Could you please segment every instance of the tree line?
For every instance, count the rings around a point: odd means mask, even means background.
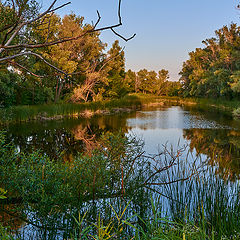
[[[0,64],[0,103],[2,106],[39,104],[62,101],[75,102],[100,101],[104,99],[109,99],[122,97],[129,93],[138,92],[156,94],[161,95],[174,94],[176,84],[168,81],[169,77],[168,71],[163,69],[158,72],[143,69],[136,73],[130,70],[126,72],[125,67],[125,56],[124,49],[120,47],[118,39],[113,43],[111,48],[107,52],[107,44],[101,40],[99,31],[90,31],[93,25],[85,23],[84,18],[76,15],[72,13],[61,18],[61,17],[54,13],[49,13],[38,23],[34,24],[28,29],[24,29],[14,40],[15,46],[20,46],[31,47],[38,43],[46,43],[29,54],[23,49],[17,53],[13,44],[13,49],[5,49],[6,56],[10,56],[7,60]],[[0,18],[5,17],[9,22],[13,21],[11,18],[12,10],[0,3],[1,9]],[[0,42],[4,43],[6,40],[6,32],[2,31],[0,35]],[[71,38],[75,40],[59,42],[58,41],[67,38]],[[6,25],[6,21],[1,21],[2,28]],[[27,37],[28,43],[23,45],[23,43]],[[15,54],[16,58],[12,58],[10,54]],[[59,44],[48,44],[56,42]]]
[[[40,104],[63,101],[68,102],[77,102],[100,101],[106,99],[119,98],[129,93],[154,94],[160,96],[203,97],[222,97],[230,99],[238,97],[240,90],[240,28],[235,24],[221,28],[215,32],[217,36],[203,41],[205,46],[189,53],[189,59],[183,63],[179,82],[170,82],[168,70],[162,69],[157,72],[142,69],[137,72],[126,70],[124,49],[120,47],[118,39],[113,43],[110,49],[100,38],[101,31],[107,29],[111,30],[119,37],[127,41],[135,37],[125,38],[113,30],[122,24],[120,10],[121,0],[119,0],[119,7],[118,11],[119,23],[101,28],[97,28],[101,17],[98,11],[98,21],[94,24],[85,23],[84,18],[73,13],[62,17],[55,14],[55,10],[65,6],[53,7],[57,0],[53,1],[49,8],[44,13],[39,13],[39,6],[35,0],[0,1],[0,106]]]
[[[181,89],[180,94],[185,97],[204,97],[223,98],[230,99],[239,97],[240,87],[240,27],[233,23],[229,26],[225,26],[215,32],[215,37],[202,41],[205,47],[196,49],[196,50],[189,53],[189,59],[184,63],[180,73],[181,77],[180,76]]]

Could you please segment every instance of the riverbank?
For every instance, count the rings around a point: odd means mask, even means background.
[[[29,106],[16,106],[8,108],[4,108],[0,109],[0,124],[6,124],[12,122],[19,122],[39,120],[41,121],[52,120],[57,120],[62,119],[67,117],[76,118],[84,117],[88,118],[97,115],[110,114],[114,114],[122,112],[130,112],[135,110],[141,107],[141,102],[138,97],[134,96],[126,96],[125,98],[106,101],[97,102],[81,103],[77,104],[67,103],[52,104]]]
[[[224,181],[214,174],[211,167],[207,168],[200,161],[199,168],[196,164],[192,169],[187,167],[187,159],[183,159],[182,154],[184,150],[179,150],[177,154],[168,149],[158,156],[146,155],[141,142],[134,137],[130,138],[121,133],[116,134],[105,133],[102,137],[99,145],[91,155],[79,155],[70,161],[65,161],[60,154],[57,162],[47,155],[38,151],[30,153],[26,152],[16,155],[15,148],[5,141],[5,135],[0,133],[0,159],[1,185],[7,191],[4,195],[8,198],[1,200],[0,210],[5,219],[0,219],[0,239],[13,239],[13,235],[20,239],[41,239],[63,239],[123,239],[127,240],[136,239],[140,240],[161,239],[221,240],[226,239],[238,240],[240,236],[239,219],[240,206],[239,183],[228,180]],[[10,237],[1,223],[9,228],[13,231]],[[13,217],[19,221],[10,221]],[[163,161],[166,167],[161,168]],[[14,230],[18,230],[17,236]]]
[[[200,108],[207,109],[213,109],[221,111],[227,114],[235,117],[240,117],[240,113],[239,116],[237,114],[238,110],[240,112],[238,109],[240,109],[240,101],[235,99],[233,100],[216,99],[204,98],[190,98],[170,97],[155,97],[155,100],[150,103],[146,104],[149,106],[150,105],[156,105],[157,103],[162,104],[162,103],[167,104],[173,104],[185,106],[192,106],[196,105]]]
[[[107,115],[131,112],[146,106],[162,106],[170,104],[183,105],[198,105],[198,107],[219,109],[229,115],[234,115],[238,118],[238,112],[236,109],[240,108],[240,101],[235,100],[231,101],[216,99],[199,99],[161,96],[161,97],[152,95],[136,94],[132,94],[120,99],[108,100],[99,102],[77,103],[79,104],[67,103],[52,104],[28,106],[16,106],[8,108],[4,108],[0,109],[0,124],[6,124],[12,122],[36,121],[59,120],[65,118],[87,118],[99,115]]]
[[[64,118],[89,118],[98,115],[109,115],[114,114],[127,113],[141,109],[142,106],[151,105],[163,105],[168,104],[174,101],[177,102],[179,98],[167,98],[159,97],[152,95],[136,94],[132,94],[124,97],[120,99],[107,100],[99,102],[75,103],[70,103],[48,104],[43,105],[23,106],[15,106],[8,108],[4,108],[0,109],[0,124],[5,124],[17,122],[39,121],[56,120],[60,120]]]

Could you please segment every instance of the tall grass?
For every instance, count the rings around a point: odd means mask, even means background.
[[[79,114],[87,110],[94,112],[98,110],[108,110],[110,111],[115,109],[113,108],[136,108],[141,105],[141,101],[135,96],[126,96],[125,98],[106,101],[96,102],[81,103],[77,104],[69,103],[64,103],[44,105],[28,106],[16,106],[8,108],[4,108],[0,109],[0,123],[18,122],[23,121],[27,121],[44,118],[49,118],[58,116],[69,117]]]
[[[185,152],[186,148],[174,152],[165,147],[164,151],[155,156],[143,156],[142,143],[134,139],[128,139],[122,135],[107,134],[102,136],[103,141],[100,148],[89,156],[77,156],[73,162],[57,162],[38,152],[17,155],[13,147],[5,143],[4,136],[0,136],[0,169],[2,186],[10,193],[7,201],[3,200],[7,207],[12,200],[18,200],[22,203],[18,207],[22,217],[27,218],[28,223],[36,227],[29,232],[39,239],[103,239],[125,239],[148,240],[152,239],[211,240],[236,240],[240,238],[240,185],[238,181],[223,180],[216,174],[214,169],[204,164],[206,160],[199,158],[191,159],[191,155]],[[19,233],[20,239],[24,239],[25,232]]]
[[[7,108],[0,108],[0,124],[12,122],[28,121],[33,120],[44,118],[65,117],[70,117],[75,116],[82,113],[87,110],[94,112],[98,110],[107,110],[111,112],[114,108],[130,108],[135,109],[140,107],[144,104],[154,103],[175,104],[186,105],[193,104],[206,109],[209,108],[214,108],[219,110],[224,111],[228,114],[233,115],[238,117],[236,109],[240,108],[240,102],[237,100],[232,100],[230,101],[222,99],[204,99],[172,97],[164,96],[158,96],[147,94],[142,94],[138,93],[128,95],[120,99],[106,100],[98,102],[91,102],[75,104],[73,103],[68,103],[50,104],[30,106],[15,106]],[[120,112],[118,111],[113,111],[113,112]]]

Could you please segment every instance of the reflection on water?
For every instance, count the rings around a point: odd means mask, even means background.
[[[196,149],[197,153],[203,154],[207,155],[209,159],[209,163],[213,166],[218,166],[217,171],[225,180],[229,177],[233,180],[240,177],[240,132],[235,130],[217,129],[185,129],[184,132],[184,137],[189,140],[190,144],[190,150]]]
[[[138,111],[135,117],[127,119],[127,126],[135,127],[146,130],[151,129],[189,129],[196,128],[213,129],[230,128],[230,126],[219,123],[211,119],[207,119],[204,115],[198,114],[191,114],[189,111],[185,110],[178,106],[176,107],[164,108],[160,108],[150,111]]]
[[[240,136],[239,121],[234,120],[229,117],[217,112],[211,112],[200,110],[196,108],[189,108],[177,106],[170,106],[168,107],[159,107],[143,109],[134,113],[124,114],[112,116],[100,116],[89,119],[66,119],[59,121],[33,122],[29,123],[14,124],[4,127],[7,132],[7,141],[11,142],[15,145],[19,152],[30,152],[35,149],[39,149],[56,160],[61,154],[65,163],[69,163],[71,165],[74,158],[79,153],[90,153],[93,148],[95,148],[100,141],[102,134],[107,132],[116,133],[120,130],[127,135],[134,135],[144,140],[145,144],[144,149],[148,154],[160,153],[166,145],[174,150],[180,149],[178,148],[186,145],[186,151],[181,154],[181,160],[188,156],[189,161],[194,160],[198,156],[207,161],[209,167],[213,169],[215,173],[224,179],[230,179],[233,181],[240,178]],[[7,210],[11,209],[13,206],[8,204],[0,220],[11,226],[10,221],[15,225],[16,229],[20,228],[20,235],[26,235],[31,234],[25,239],[31,239],[36,232],[38,232],[34,239],[51,239],[46,237],[46,230],[25,224],[20,220],[13,217],[7,214]],[[133,185],[128,189],[132,194],[132,200],[131,207],[142,214],[141,217],[146,216],[150,202],[150,194],[145,191],[141,192],[135,188],[135,182],[139,182],[140,177],[136,174],[130,183]],[[79,209],[73,209],[77,212],[80,208],[83,214],[87,208],[92,217],[98,208],[103,208],[110,202],[117,209],[119,199],[113,196],[111,187],[108,187],[109,195],[101,198],[95,202],[95,188],[94,186],[93,198],[78,205]],[[118,174],[113,182],[103,183],[104,187],[114,185],[118,181],[118,189],[123,194],[123,188],[121,180],[123,172],[119,165]],[[38,218],[38,208],[28,212],[28,219],[36,219],[41,226],[45,225],[44,219]],[[70,227],[75,224],[69,219],[64,219],[65,215],[62,212],[62,219],[56,219],[64,225],[66,220]],[[141,169],[137,167],[133,167],[129,162],[129,169],[137,171]],[[97,168],[98,164],[95,162],[88,165]],[[103,176],[99,174],[99,181],[95,181],[100,184]],[[87,174],[84,168],[87,162],[84,162],[82,171]],[[142,161],[139,165],[145,170],[146,169]],[[90,186],[84,186],[84,194]],[[166,206],[165,198],[161,206]],[[95,179],[94,174],[90,173],[90,177]],[[159,184],[159,179],[155,179],[155,183]],[[192,152],[189,159],[188,151]],[[53,224],[57,224],[55,218]],[[108,171],[108,167],[103,169]],[[89,181],[89,176],[85,178]],[[164,164],[159,161],[158,164]],[[184,206],[190,206],[190,203]],[[108,216],[109,212],[104,215]],[[57,232],[52,235],[56,236]]]
[[[225,179],[228,175],[233,179],[240,176],[240,136],[239,121],[234,121],[229,117],[217,112],[199,110],[195,107],[189,108],[185,108],[178,106],[171,106],[169,107],[153,107],[141,110],[134,113],[117,115],[95,117],[91,119],[67,119],[59,121],[37,122],[25,123],[10,125],[6,128],[8,141],[13,143],[19,151],[30,151],[34,149],[40,149],[50,156],[56,159],[60,153],[64,155],[65,161],[69,161],[80,152],[89,152],[95,147],[98,140],[102,133],[107,132],[117,132],[120,130],[128,134],[133,134],[145,141],[145,151],[148,153],[156,153],[166,144],[176,149],[184,145],[188,144],[191,151],[195,154],[203,154],[210,159],[209,164],[218,167],[217,172],[221,174]]]

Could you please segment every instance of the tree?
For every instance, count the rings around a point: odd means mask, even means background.
[[[167,85],[167,81],[169,78],[169,74],[168,70],[163,69],[158,72],[158,76],[156,80],[154,92],[158,95],[167,95],[168,88]]]
[[[108,97],[117,97],[122,96],[127,93],[127,92],[124,85],[125,71],[125,58],[123,49],[119,46],[119,42],[117,39],[112,45],[111,49],[108,52],[108,57],[113,60],[110,60],[107,66],[108,80],[105,95]]]
[[[215,32],[216,38],[207,39],[203,42],[206,46],[203,48],[198,48],[189,54],[189,58],[183,65],[182,71],[180,73],[181,76],[180,81],[182,85],[182,91],[184,96],[207,97],[220,97],[231,98],[237,95],[238,91],[239,78],[240,62],[240,52],[239,48],[240,42],[240,28],[235,24],[231,24],[229,27],[225,26]]]
[[[62,36],[51,41],[48,37],[43,41],[36,41],[36,39],[32,39],[32,30],[38,28],[43,29],[47,29],[47,36],[51,35],[52,27],[50,17],[55,11],[69,4],[69,2],[57,7],[54,7],[58,0],[54,0],[46,10],[40,13],[40,8],[36,0],[6,0],[0,3],[0,18],[1,22],[0,27],[0,63],[10,64],[29,72],[34,75],[36,75],[27,69],[24,65],[24,61],[22,61],[20,65],[19,61],[26,60],[31,56],[41,59],[46,64],[47,64],[61,74],[69,75],[70,73],[62,70],[44,58],[37,50],[67,42],[75,41],[89,34],[106,30],[110,30],[118,36],[127,41],[133,38],[135,34],[131,38],[126,38],[117,33],[115,29],[122,25],[121,12],[121,0],[118,1],[118,22],[119,23],[103,27],[97,27],[101,19],[99,12],[97,12],[98,16],[96,23],[86,30],[75,36]]]
[[[133,92],[136,91],[137,87],[137,78],[136,73],[129,69],[126,73],[125,76],[124,82],[124,86],[125,86],[127,91],[129,92]]]
[[[147,69],[141,69],[143,70],[139,70],[137,73],[137,79],[138,85],[137,83],[138,87],[137,90],[140,92],[147,93],[148,83],[148,73]]]
[[[92,84],[89,85],[89,77],[94,69],[98,66],[101,60],[105,46],[99,38],[99,32],[93,32],[82,37],[74,41],[61,43],[57,45],[47,47],[46,51],[43,52],[45,58],[49,61],[57,65],[59,69],[65,72],[74,72],[73,75],[60,74],[54,75],[49,78],[49,81],[54,81],[55,89],[55,102],[59,100],[63,89],[67,89],[71,90],[77,86],[79,94],[79,90],[85,93],[76,95],[76,99],[81,96],[86,101],[85,97],[89,96],[89,90],[91,91]],[[36,35],[41,39],[48,38],[53,41],[56,38],[61,38],[65,36],[77,36],[91,28],[90,24],[83,24],[84,18],[77,16],[74,14],[67,15],[62,19],[56,15],[51,16],[51,21],[54,25],[54,29],[49,37],[46,31],[36,31]],[[52,71],[48,67],[46,70],[46,74]],[[80,89],[80,85],[84,85]],[[91,81],[94,78],[90,77]]]

